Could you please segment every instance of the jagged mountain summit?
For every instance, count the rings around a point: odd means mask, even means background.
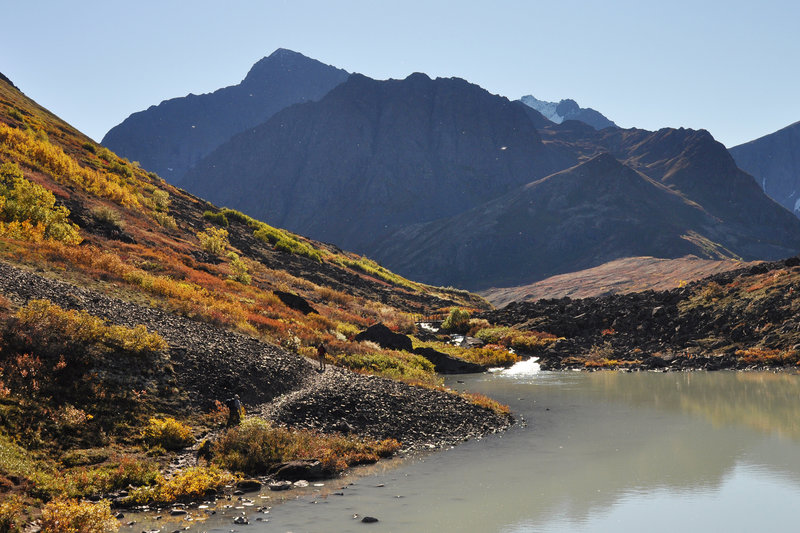
[[[351,249],[369,253],[367,245],[384,233],[412,223],[454,215],[564,166],[545,149],[524,105],[490,93],[460,78],[434,79],[418,72],[402,80],[377,81],[355,73],[321,100],[287,108],[262,125],[235,136],[188,172],[182,186],[221,205],[229,205],[301,233]]]
[[[240,84],[220,89],[212,93],[174,98],[133,114],[106,134],[102,143],[126,158],[137,161],[144,167],[154,171],[171,183],[178,184],[191,166],[236,134],[265,121],[275,113],[293,104],[319,99],[334,87],[346,80],[349,75],[346,71],[322,63],[290,50],[279,49],[255,64]]]
[[[608,127],[616,127],[616,124],[601,113],[591,108],[581,108],[573,99],[563,99],[558,103],[539,100],[531,95],[522,96],[520,101],[539,112],[550,121],[559,124],[565,121],[572,120],[577,120],[585,123],[598,130]]]
[[[800,217],[800,122],[797,122],[773,133],[729,149],[739,167],[752,175],[767,195]]]

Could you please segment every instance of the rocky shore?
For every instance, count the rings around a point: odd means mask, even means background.
[[[361,375],[330,366],[323,375],[317,372],[313,363],[294,353],[258,339],[164,311],[130,302],[56,280],[0,261],[0,293],[21,306],[31,299],[46,299],[66,309],[81,309],[115,324],[130,326],[141,324],[161,335],[169,343],[169,360],[163,369],[154,369],[159,388],[158,405],[167,412],[206,411],[215,401],[239,394],[249,412],[260,412],[276,422],[295,426],[348,433],[378,438],[395,438],[408,447],[438,446],[454,443],[504,429],[511,424],[511,419],[447,392],[414,387],[383,378]],[[139,380],[142,369],[131,368],[127,379]]]
[[[479,315],[493,323],[555,334],[562,338],[537,354],[544,369],[605,368],[684,370],[752,369],[796,366],[800,352],[800,325],[796,319],[800,306],[800,258],[794,257],[779,262],[765,263],[712,276],[686,286],[668,291],[654,291],[581,299],[562,298],[510,304],[504,308]]]

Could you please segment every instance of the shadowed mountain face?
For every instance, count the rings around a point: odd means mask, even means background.
[[[564,272],[580,270],[618,258],[639,255],[657,255],[682,256],[690,253],[724,255],[724,251],[704,251],[696,234],[708,233],[716,221],[699,206],[619,162],[609,154],[601,154],[584,163],[529,184],[504,196],[452,218],[404,229],[382,243],[375,252],[378,259],[424,279],[434,280],[438,283],[451,282],[464,287],[510,286]]]
[[[767,195],[800,217],[800,121],[776,132],[730,149],[731,154],[739,167],[752,175]]]
[[[619,258],[646,255],[671,259],[691,254],[704,258],[774,259],[789,256],[800,248],[800,226],[792,215],[766,197],[749,176],[737,168],[723,147],[704,131],[664,129],[654,133],[641,130],[608,130],[598,133],[572,122],[541,131],[547,147],[589,162],[528,185],[459,216],[405,228],[379,244],[372,254],[386,265],[414,278],[436,283],[452,283],[472,289],[483,289],[493,286],[512,286],[543,279],[552,275],[585,269]]]
[[[431,79],[423,74],[414,74],[403,80],[377,81],[355,74],[320,101],[287,108],[260,126],[239,135],[215,151],[187,174],[182,186],[218,204],[231,206],[275,224],[353,249],[369,251],[365,246],[386,232],[413,223],[460,213],[564,166],[545,149],[524,105],[492,94],[461,79]]]
[[[280,49],[256,63],[240,84],[220,89],[212,93],[171,99],[132,115],[108,132],[101,143],[130,160],[139,161],[143,167],[154,171],[173,184],[179,183],[188,168],[239,132],[262,123],[278,111],[296,103],[320,99],[334,87],[347,79],[348,72],[321,63],[289,50]]]

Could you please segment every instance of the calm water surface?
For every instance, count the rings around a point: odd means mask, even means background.
[[[527,422],[505,433],[424,457],[408,460],[392,468],[378,467],[373,474],[325,482],[325,487],[308,487],[304,496],[273,507],[267,514],[255,512],[255,507],[227,510],[201,522],[161,521],[156,525],[166,532],[189,526],[192,531],[365,532],[496,532],[511,533],[585,531],[597,532],[752,531],[785,531],[797,529],[797,509],[800,504],[800,375],[759,373],[561,373],[519,371],[452,378],[450,387],[484,393],[506,403]],[[252,495],[257,506],[271,505],[277,494]],[[246,512],[251,525],[233,525],[232,516]],[[363,524],[352,515],[378,517],[379,523]],[[194,518],[202,518],[202,512],[192,511]],[[142,531],[143,522],[131,527]]]

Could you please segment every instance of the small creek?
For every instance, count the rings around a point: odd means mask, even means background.
[[[152,522],[143,515],[128,515],[138,522],[120,531],[155,529],[170,531],[189,527],[191,531],[364,532],[488,532],[519,533],[546,531],[635,532],[792,530],[796,525],[796,509],[800,502],[800,375],[781,373],[559,373],[539,372],[529,361],[507,371],[449,378],[448,386],[487,394],[509,405],[525,422],[504,433],[426,456],[375,465],[371,470],[303,489],[304,493],[249,495],[255,506],[219,512],[202,522],[173,518]],[[234,525],[233,516],[246,512],[250,525]],[[375,516],[380,522],[365,525],[359,521],[362,516]],[[262,505],[273,505],[269,513],[255,512]],[[192,517],[203,518],[201,511],[192,510]],[[273,503],[282,496],[289,499],[280,505]]]

